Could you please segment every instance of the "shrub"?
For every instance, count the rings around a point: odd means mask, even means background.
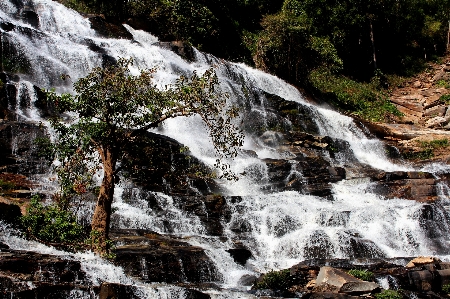
[[[398,291],[392,290],[385,290],[380,293],[374,295],[376,299],[402,299],[403,297]]]
[[[400,116],[402,115],[397,109],[389,100],[387,96],[380,87],[380,83],[381,79],[376,77],[371,83],[358,82],[344,76],[336,75],[325,69],[319,69],[312,71],[309,75],[309,81],[313,88],[325,99],[329,101],[338,108],[352,113],[369,120],[376,121],[382,121],[390,115]]]
[[[374,278],[374,274],[371,272],[367,270],[352,269],[348,271],[348,275],[349,274],[359,279],[366,281],[372,281]]]
[[[254,286],[255,289],[264,289],[283,290],[287,289],[289,286],[290,269],[286,269],[286,270],[277,271],[273,271],[273,270],[265,274]]]
[[[447,103],[445,104],[450,104],[450,94],[447,94],[443,95],[438,99],[442,102]]]
[[[62,209],[56,205],[43,205],[39,196],[33,196],[27,209],[26,215],[22,216],[21,221],[28,235],[32,236],[44,242],[70,244],[82,243],[86,236],[84,228],[76,222],[76,218],[74,214],[67,210]]]

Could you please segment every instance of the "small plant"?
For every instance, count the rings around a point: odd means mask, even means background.
[[[447,103],[445,104],[450,104],[450,94],[447,94],[443,95],[438,99],[442,102]]]
[[[403,297],[398,291],[392,290],[385,290],[380,293],[374,295],[376,299],[402,299]]]
[[[254,286],[255,289],[264,289],[283,290],[287,289],[289,286],[290,269],[286,269],[286,270],[277,271],[273,271],[273,270],[265,274]]]
[[[374,273],[371,272],[365,269],[363,270],[356,269],[352,269],[348,271],[348,275],[349,274],[359,279],[366,281],[372,281],[374,278]]]
[[[35,195],[31,200],[26,215],[22,216],[21,221],[28,235],[45,242],[67,244],[79,244],[85,239],[85,231],[83,227],[76,222],[76,218],[74,214],[67,210],[62,209],[56,205],[43,205],[39,196]]]
[[[446,284],[442,286],[442,291],[448,294],[450,294],[450,284]]]
[[[425,160],[430,159],[434,157],[434,154],[432,149],[426,149],[426,150],[415,152],[411,152],[403,153],[403,157],[406,159],[411,160]]]
[[[450,144],[449,143],[448,139],[434,139],[436,140],[426,141],[419,141],[419,143],[420,147],[428,149],[435,149],[439,148],[446,147]]]
[[[16,187],[14,183],[0,179],[0,192],[3,192],[12,190]]]

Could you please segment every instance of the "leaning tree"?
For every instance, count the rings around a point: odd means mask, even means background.
[[[119,163],[124,157],[126,145],[148,130],[156,127],[167,119],[183,116],[199,115],[205,124],[219,157],[234,158],[237,154],[237,148],[243,144],[243,133],[230,121],[238,115],[236,107],[227,107],[226,102],[227,95],[217,88],[218,79],[213,69],[207,70],[202,76],[194,72],[190,79],[182,76],[177,79],[174,85],[162,89],[157,87],[153,81],[154,70],[140,70],[139,75],[132,75],[129,69],[133,60],[121,58],[116,65],[94,69],[85,77],[80,79],[73,85],[75,94],[58,94],[53,90],[46,93],[48,101],[53,104],[61,115],[72,115],[73,119],[69,122],[60,117],[52,120],[52,126],[56,136],[56,157],[60,161],[59,168],[60,181],[67,188],[81,193],[85,187],[86,181],[80,171],[93,172],[101,166],[103,170],[103,176],[91,224],[93,243],[97,244],[93,249],[98,252],[103,253],[108,251],[108,237],[115,183],[120,170]],[[219,158],[216,167],[222,167],[229,179],[233,173],[228,171]],[[78,174],[70,175],[78,170]]]

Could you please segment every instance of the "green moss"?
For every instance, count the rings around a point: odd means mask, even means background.
[[[374,273],[371,272],[367,270],[352,269],[348,271],[348,275],[349,274],[359,279],[366,281],[373,281],[374,277]]]
[[[375,298],[378,299],[402,299],[403,297],[398,291],[390,290],[385,290],[380,293],[374,295]]]

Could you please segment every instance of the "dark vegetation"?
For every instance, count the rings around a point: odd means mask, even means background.
[[[305,88],[317,97],[329,102],[338,108],[372,120],[383,120],[390,116],[400,114],[387,99],[387,92],[397,76],[410,76],[423,69],[427,61],[436,59],[446,51],[448,46],[448,22],[450,18],[450,0],[403,0],[399,1],[389,0],[362,1],[358,0],[333,1],[317,0],[276,0],[220,0],[216,1],[194,0],[139,0],[135,1],[117,0],[112,1],[94,0],[59,0],[64,4],[83,12],[103,14],[108,21],[118,23],[127,22],[136,28],[150,31],[164,41],[182,40],[204,51],[229,60],[246,62],[280,77],[297,86]]]

